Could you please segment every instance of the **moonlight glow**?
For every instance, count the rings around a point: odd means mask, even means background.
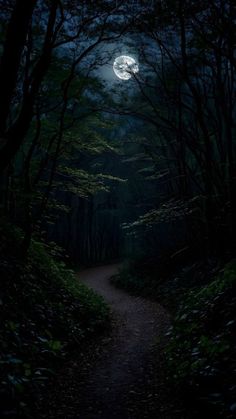
[[[116,58],[113,65],[113,70],[117,77],[123,80],[127,80],[131,78],[133,73],[134,74],[136,73],[140,70],[139,69],[137,62],[132,57],[124,55],[123,55]]]

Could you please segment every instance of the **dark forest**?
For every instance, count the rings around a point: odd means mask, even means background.
[[[236,7],[232,0],[0,0],[0,417],[4,419],[158,419],[233,419],[236,415],[236,110]]]

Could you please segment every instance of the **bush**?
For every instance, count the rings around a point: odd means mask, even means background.
[[[148,297],[157,298],[158,292],[159,282],[154,278],[149,275],[142,273],[138,270],[135,261],[128,261],[124,263],[119,273],[111,278],[111,282],[116,286],[124,289],[132,294],[136,295],[140,295]]]
[[[1,321],[0,326],[0,379],[1,385],[0,398],[2,414],[12,418],[17,417],[31,417],[32,403],[36,402],[39,388],[45,387],[57,368],[65,358],[68,351],[75,347],[80,348],[87,339],[109,326],[109,311],[102,298],[88,289],[76,279],[73,271],[67,268],[63,262],[57,261],[49,255],[47,246],[33,239],[26,261],[21,261],[20,256],[20,246],[22,239],[22,232],[14,226],[6,224],[0,226],[1,242],[0,279],[1,283],[0,296]]]
[[[182,385],[187,393],[189,400],[199,406],[196,414],[199,418],[199,409],[208,412],[216,417],[227,418],[232,416],[236,398],[236,368],[235,343],[236,321],[236,262],[234,261],[225,267],[223,271],[209,284],[189,292],[174,322],[168,352],[170,374],[176,385]]]

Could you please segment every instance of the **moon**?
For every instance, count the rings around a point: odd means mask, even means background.
[[[122,56],[117,57],[114,62],[113,65],[113,70],[117,77],[123,80],[128,80],[132,77],[132,73],[133,75],[139,71],[139,67],[137,62],[136,62],[134,58],[124,55],[120,55]]]

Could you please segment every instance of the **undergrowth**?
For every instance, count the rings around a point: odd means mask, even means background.
[[[167,334],[169,342],[166,352],[167,368],[167,385],[173,386],[173,391],[182,394],[187,408],[186,417],[197,419],[204,414],[206,417],[230,419],[236,416],[236,357],[235,353],[236,337],[236,261],[232,261],[220,269],[217,261],[209,261],[207,265],[199,262],[183,267],[170,277],[163,277],[158,275],[158,266],[155,275],[146,273],[139,269],[133,264],[126,264],[119,274],[112,279],[114,284],[125,289],[131,293],[154,299],[172,312],[173,324]]]
[[[168,350],[168,356],[170,372],[176,386],[182,385],[190,406],[195,408],[195,418],[199,417],[199,412],[204,412],[213,418],[234,418],[236,413],[236,358],[235,354],[236,334],[236,262],[234,261],[225,266],[224,270],[220,273],[208,284],[189,292],[184,302],[180,305],[178,313],[174,321],[173,328],[170,332],[170,342]]]
[[[74,272],[66,267],[65,263],[52,257],[49,253],[56,253],[53,245],[47,246],[37,240],[33,240],[26,259],[21,258],[20,245],[22,241],[22,234],[20,230],[9,224],[0,224],[1,241],[0,280],[0,309],[1,313],[0,338],[0,416],[13,418],[18,417],[27,418],[34,417],[38,397],[53,376],[56,370],[66,358],[68,351],[74,348],[80,349],[86,342],[88,338],[93,337],[109,326],[109,311],[102,298],[98,296],[75,279]]]

